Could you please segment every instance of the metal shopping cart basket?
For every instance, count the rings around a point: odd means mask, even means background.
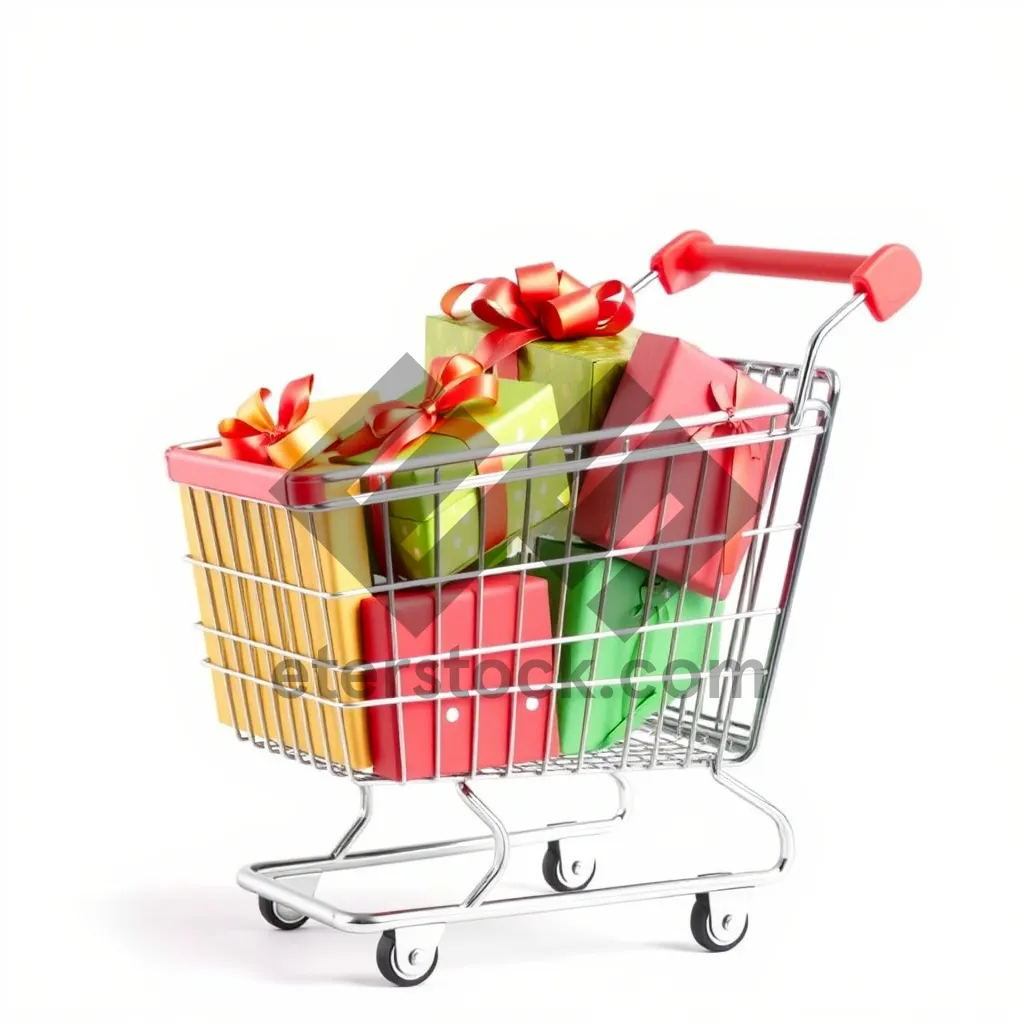
[[[793,832],[784,814],[727,772],[752,757],[762,737],[839,394],[838,377],[816,363],[824,337],[862,304],[883,321],[916,293],[921,272],[910,250],[891,245],[868,257],[719,246],[691,231],[661,250],[634,291],[656,280],[673,293],[716,271],[852,283],[854,294],[813,333],[801,366],[739,359],[732,365],[778,395],[764,406],[498,447],[493,456],[517,456],[516,468],[452,478],[444,469],[467,456],[421,457],[402,464],[432,471],[430,482],[412,487],[388,487],[390,465],[373,464],[375,488],[365,487],[367,467],[347,465],[289,474],[241,462],[229,479],[209,453],[217,441],[176,446],[167,452],[171,476],[181,487],[206,644],[221,716],[252,747],[352,780],[361,794],[361,813],[327,856],[244,866],[238,884],[257,895],[262,916],[282,930],[294,929],[311,919],[344,931],[380,933],[376,962],[383,976],[397,985],[418,985],[433,972],[446,923],[683,895],[695,896],[690,925],[696,942],[710,951],[730,950],[746,935],[748,892],[781,877],[794,858]],[[767,815],[778,830],[779,858],[768,868],[596,887],[594,856],[581,840],[616,828],[630,814],[629,772],[704,767],[723,788]],[[653,615],[659,559],[729,543],[725,533],[699,533],[699,511],[716,456],[751,445],[768,446],[778,472],[764,475],[754,517],[743,532],[746,546],[727,597],[720,572],[712,598],[684,616],[687,583],[681,582],[672,614]],[[347,911],[316,894],[323,874],[482,851],[494,853],[490,867],[459,903],[366,913]],[[399,573],[389,517],[409,497],[432,500],[439,531],[441,502],[469,491],[480,505],[480,555],[461,571],[409,581]],[[354,849],[369,823],[377,787],[433,781],[453,783],[461,799],[487,828],[481,836],[378,849]],[[606,773],[615,784],[618,804],[609,816],[511,831],[477,793],[478,780],[535,778]],[[629,630],[630,670],[626,677],[604,678],[597,652],[584,679],[561,679],[566,649],[622,642],[602,613],[613,559],[630,559],[631,571],[642,573],[640,625]],[[665,484],[651,542],[631,547],[618,541],[615,527],[631,466],[658,465]],[[484,559],[483,514],[497,484],[522,489],[521,531],[500,562]],[[599,472],[614,483],[603,499],[610,506],[612,542],[602,549],[573,543],[588,475]],[[546,844],[541,871],[552,893],[494,897],[514,845]],[[700,467],[693,519],[684,538],[663,529],[670,475],[685,460]],[[340,656],[369,600],[379,610],[384,649],[346,664]],[[594,621],[586,627],[566,612],[572,574],[599,573]],[[372,574],[362,552],[340,554],[371,513],[382,527],[383,558]],[[604,742],[590,745],[587,733],[610,693],[625,702],[624,727]],[[574,686],[581,731],[577,747],[557,745],[559,695]],[[569,487],[564,511],[538,524],[530,511],[539,493],[556,479]],[[400,644],[401,610],[417,594],[426,641],[411,653]],[[487,592],[507,595],[512,634],[494,633],[483,602]],[[697,652],[683,669],[665,657],[652,667],[643,652],[680,642]],[[370,760],[366,720],[376,721],[390,738],[390,759]],[[551,629],[537,633],[534,581],[546,576]],[[538,656],[554,669],[535,690],[522,685],[521,667]],[[456,657],[470,665],[470,686],[457,689],[437,683]],[[466,602],[459,642],[442,637],[450,607]],[[507,670],[503,685],[484,687],[480,668],[490,656]],[[426,690],[403,686],[402,673],[428,680]],[[729,422],[744,429],[708,433],[703,429]],[[390,686],[368,693],[371,677]]]

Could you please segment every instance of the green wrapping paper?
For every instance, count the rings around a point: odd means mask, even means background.
[[[459,410],[444,419],[435,430],[412,443],[397,456],[398,460],[467,452],[467,461],[439,467],[440,481],[460,481],[479,472],[485,459],[484,472],[526,468],[527,455],[490,459],[494,447],[545,437],[558,429],[553,393],[547,385],[524,381],[501,380],[497,406],[475,407],[471,411]],[[394,571],[407,578],[418,579],[454,573],[480,561],[480,490],[472,488],[440,494],[392,499],[387,505]],[[507,512],[501,524],[501,542],[485,552],[484,565],[492,565],[506,557],[511,539],[522,534],[527,502],[526,480],[492,487],[484,499],[492,518],[503,499]],[[570,496],[564,472],[531,479],[529,489],[529,523],[532,528],[565,508]],[[389,476],[388,489],[434,484],[434,468],[395,471]],[[563,449],[555,447],[536,452],[532,459],[533,467],[564,462]],[[369,465],[377,458],[374,451],[346,458],[344,462]],[[415,404],[423,399],[422,386],[404,395],[402,400]],[[435,551],[435,513],[440,502],[440,549]],[[378,571],[384,572],[383,551],[377,550]]]
[[[679,614],[680,587],[657,577],[648,620],[643,621],[649,583],[649,570],[617,558],[570,563],[562,635],[567,636],[619,630],[631,631],[625,635],[562,644],[558,681],[576,684],[558,690],[557,712],[562,753],[571,755],[608,747],[624,740],[626,733],[660,710],[664,682],[629,683],[630,678],[663,675],[672,660],[674,676],[669,700],[697,684],[688,674],[701,668],[708,629],[707,624],[637,633],[630,632],[644,626],[711,617],[712,599],[687,591]],[[564,565],[555,565],[534,571],[548,580],[553,626],[557,626]],[[533,543],[537,561],[565,558],[564,542],[540,537]],[[625,684],[600,683],[593,688],[585,742],[581,744],[587,702],[586,683],[590,680],[623,679]],[[709,668],[717,664],[720,626],[713,625],[708,660]],[[572,556],[600,553],[600,549],[576,542],[571,549]],[[631,722],[628,711],[634,686],[637,696]],[[604,603],[602,622],[597,619],[603,589]],[[643,635],[643,664],[637,665]],[[608,581],[605,586],[605,567],[609,560]],[[672,652],[672,635],[677,639]]]
[[[611,401],[640,332],[631,328],[617,335],[584,338],[576,341],[552,342],[535,341],[526,346],[518,355],[519,379],[551,384],[561,433],[566,435],[600,429]],[[426,366],[434,358],[464,352],[472,353],[481,338],[494,328],[477,320],[456,321],[444,316],[431,315],[426,318]]]

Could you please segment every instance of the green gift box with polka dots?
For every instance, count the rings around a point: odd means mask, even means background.
[[[570,492],[564,471],[489,487],[481,499],[481,489],[472,487],[435,494],[404,497],[397,495],[388,502],[388,523],[394,572],[411,580],[448,575],[480,564],[481,539],[484,543],[483,565],[498,564],[510,553],[512,539],[532,530],[567,507]],[[527,454],[494,459],[490,454],[497,446],[545,438],[557,432],[557,416],[552,388],[546,384],[501,379],[497,404],[489,407],[480,403],[458,410],[443,419],[434,430],[411,444],[396,457],[398,461],[465,452],[468,460],[438,467],[394,471],[388,482],[388,490],[435,484],[435,471],[440,482],[457,483],[482,471],[489,472],[527,468]],[[565,464],[563,449],[554,446],[531,454],[531,467]],[[346,460],[358,464],[372,464],[377,453],[369,452]],[[401,399],[414,405],[423,399],[422,386]],[[382,535],[381,505],[372,505],[373,514],[379,516],[374,535]],[[377,550],[378,571],[385,572],[384,552]]]
[[[560,432],[566,435],[601,429],[607,411],[641,331],[630,328],[617,335],[605,337],[592,337],[566,342],[532,342],[519,352],[518,359],[519,380],[549,383],[553,391]],[[429,366],[433,358],[465,352],[472,353],[482,337],[492,330],[491,326],[474,319],[454,320],[444,316],[432,315],[426,318],[425,365]]]

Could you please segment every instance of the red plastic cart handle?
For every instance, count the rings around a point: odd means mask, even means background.
[[[916,294],[921,282],[921,268],[913,252],[903,245],[888,244],[869,256],[716,245],[704,232],[690,231],[681,234],[652,256],[650,267],[666,291],[671,294],[695,285],[713,272],[720,272],[832,282],[848,282],[856,294],[864,293],[866,305],[877,321],[886,320],[899,310]]]

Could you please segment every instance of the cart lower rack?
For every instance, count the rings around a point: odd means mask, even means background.
[[[238,872],[239,885],[257,895],[263,918],[283,931],[312,919],[343,931],[380,933],[376,962],[383,976],[399,986],[420,984],[433,972],[446,923],[677,896],[695,896],[690,930],[707,951],[731,950],[747,933],[749,891],[780,878],[794,859],[793,831],[783,813],[728,773],[753,755],[761,740],[839,394],[836,374],[815,365],[823,338],[862,303],[883,320],[917,290],[905,284],[902,302],[874,270],[896,248],[899,275],[907,276],[906,250],[893,246],[869,259],[726,248],[684,235],[688,263],[658,271],[673,291],[715,270],[853,280],[855,294],[814,333],[802,365],[732,361],[768,398],[752,407],[496,447],[468,476],[454,472],[466,452],[373,465],[370,488],[365,467],[341,464],[309,477],[261,476],[251,465],[227,480],[205,453],[216,441],[179,446],[167,453],[172,477],[181,484],[208,656],[220,713],[242,740],[273,755],[351,779],[360,789],[361,813],[329,855],[249,866]],[[768,816],[777,828],[780,852],[774,864],[755,870],[597,887],[595,857],[586,840],[615,828],[630,816],[629,772],[704,767],[723,788]],[[316,895],[324,874],[491,850],[494,860],[459,903],[366,913],[348,911]],[[479,836],[384,849],[355,849],[370,821],[377,786],[448,781],[487,830]],[[618,804],[609,816],[511,831],[477,793],[478,781],[603,773],[614,782]],[[737,532],[707,529],[700,510],[715,501],[733,506],[731,467],[742,454],[761,460],[758,486]],[[552,893],[511,897],[494,896],[515,845],[546,844],[541,871]],[[429,578],[404,579],[401,566],[421,557],[422,536],[401,527],[411,501],[432,511],[434,570]],[[441,562],[442,512],[465,507],[476,534],[459,533],[467,558],[453,571]],[[497,559],[485,534],[497,502],[519,524]],[[376,574],[350,543],[363,519],[372,520],[381,551]],[[694,494],[692,505],[673,518],[672,498],[684,473]],[[601,515],[611,525],[600,547],[578,541]],[[653,479],[660,489],[637,516],[635,497]],[[418,469],[417,483],[395,487],[391,473]],[[363,633],[361,657],[345,660],[359,627]],[[701,563],[707,594],[694,590]],[[674,564],[674,585],[658,575]]]

